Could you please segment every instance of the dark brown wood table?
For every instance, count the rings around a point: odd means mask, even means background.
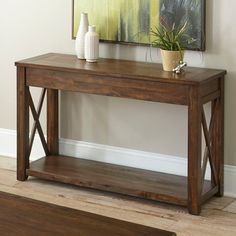
[[[214,195],[223,196],[223,168],[224,160],[223,156],[224,118],[224,77],[227,71],[221,70],[188,67],[184,73],[179,75],[171,72],[164,72],[159,64],[107,59],[102,59],[97,63],[87,63],[72,55],[56,54],[48,54],[25,60],[16,63],[17,69],[17,180],[24,181],[30,176],[113,192],[186,206],[191,214],[200,214],[202,203]],[[188,176],[185,177],[126,167],[69,157],[64,157],[59,154],[58,142],[59,138],[58,131],[58,90],[63,90],[134,99],[183,105],[188,106]],[[30,164],[29,159],[36,129],[38,130],[46,156]],[[42,128],[39,119],[44,99],[47,94],[47,140],[45,140]],[[30,92],[30,86],[43,88],[37,109],[35,107]],[[203,105],[211,101],[212,110],[210,123],[208,126]],[[210,181],[204,179],[208,160],[210,164],[212,176]],[[29,108],[35,120],[29,138]],[[204,134],[206,145],[203,157],[202,155],[202,129]]]
[[[175,233],[154,228],[127,222],[77,210],[55,205],[42,202],[6,193],[0,192],[0,235],[3,236],[75,236],[149,236],[176,236]]]

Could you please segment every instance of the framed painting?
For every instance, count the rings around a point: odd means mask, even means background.
[[[170,26],[174,24],[177,26],[183,24],[187,21],[188,23],[187,34],[194,39],[194,43],[190,45],[186,45],[186,49],[195,50],[205,50],[205,0],[73,0],[73,38],[75,38],[79,26],[80,16],[81,12],[87,12],[89,17],[89,24],[96,25],[101,41],[127,44],[150,45],[153,39],[150,30],[158,26],[163,19]]]

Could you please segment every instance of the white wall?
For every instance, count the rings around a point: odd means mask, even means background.
[[[178,156],[186,156],[187,118],[187,111],[185,107],[124,99],[69,93],[63,93],[62,98],[61,133],[63,137],[98,143],[124,147]],[[28,0],[9,0],[1,2],[0,13],[0,78],[1,82],[0,91],[0,106],[1,110],[0,121],[0,128],[16,129],[16,90],[14,61],[44,53],[51,52],[74,53],[74,42],[71,38],[72,10],[72,1],[64,0],[40,0],[36,1]],[[236,165],[236,147],[235,143],[236,133],[236,126],[234,122],[236,118],[236,96],[234,92],[236,88],[235,70],[236,62],[236,50],[234,46],[236,35],[233,24],[236,19],[234,11],[236,4],[234,0],[223,1],[219,0],[207,0],[207,51],[203,53],[195,52],[187,52],[186,59],[189,65],[195,66],[227,69],[226,88],[225,145],[226,163]],[[145,61],[147,56],[149,61],[150,49],[145,47],[108,45],[102,44],[100,48],[100,57],[111,57]],[[159,61],[159,54],[153,49],[152,55],[153,61]]]

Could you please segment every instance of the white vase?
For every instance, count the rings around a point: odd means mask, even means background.
[[[96,27],[94,26],[89,26],[89,29],[85,36],[85,57],[86,61],[91,62],[97,62],[99,55],[99,36],[97,32],[96,34]]]
[[[80,22],[79,28],[77,33],[75,45],[76,54],[79,59],[85,59],[84,54],[84,50],[85,34],[87,33],[88,29],[89,22],[88,21],[88,14],[86,13],[81,13]]]

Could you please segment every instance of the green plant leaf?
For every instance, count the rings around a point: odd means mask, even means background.
[[[164,50],[179,51],[180,51],[182,55],[182,51],[184,46],[182,45],[191,44],[196,41],[196,40],[192,38],[188,35],[186,33],[188,29],[188,21],[185,21],[183,25],[182,25],[178,27],[177,28],[175,23],[170,27],[167,26],[161,23],[159,27],[155,27],[155,29],[151,29],[150,33],[154,36],[154,40],[151,42],[151,46],[160,48]]]

